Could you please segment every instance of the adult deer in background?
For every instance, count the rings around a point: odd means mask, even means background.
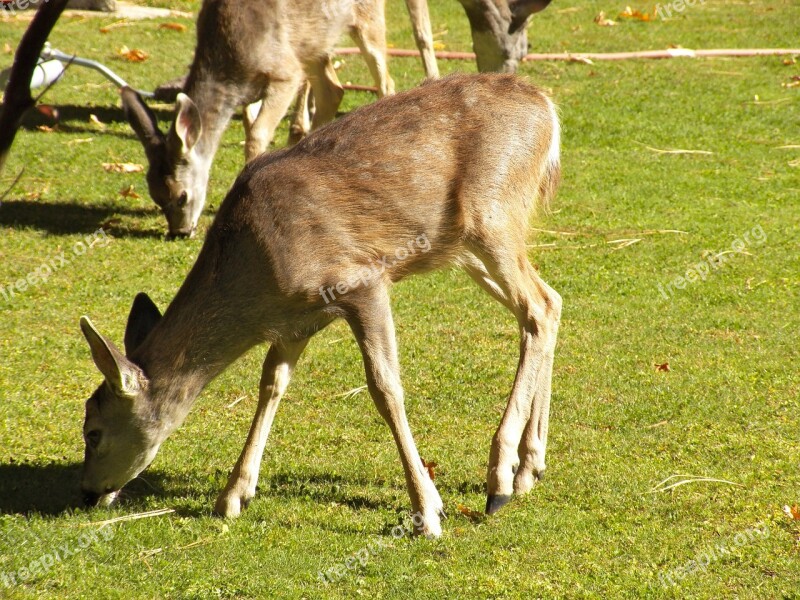
[[[514,73],[527,52],[527,27],[532,15],[543,10],[550,4],[551,0],[460,0],[469,20],[478,69],[482,72],[501,72]]]
[[[166,136],[159,131],[157,120],[133,90],[123,88],[122,98],[127,117],[145,148],[149,164],[147,179],[151,196],[166,215],[170,237],[192,235],[204,206],[210,167],[225,128],[238,106],[248,106],[243,115],[246,136],[245,155],[248,161],[266,150],[277,126],[304,80],[308,78],[313,90],[316,108],[311,127],[316,127],[334,118],[343,94],[331,62],[334,45],[348,31],[358,44],[382,95],[393,93],[394,85],[386,69],[384,0],[205,0],[198,16],[196,51],[183,92],[178,95],[175,120]],[[409,0],[409,10],[421,25],[430,31],[426,0]],[[432,42],[428,32],[426,61],[433,61]]]
[[[530,213],[553,196],[559,179],[559,123],[554,106],[544,93],[513,75],[486,74],[449,76],[356,110],[287,149],[261,155],[245,167],[221,205],[193,268],[163,316],[144,293],[136,297],[127,322],[124,354],[100,334],[85,316],[80,323],[104,382],[87,402],[84,429],[86,448],[82,487],[86,504],[111,503],[122,487],[150,465],[163,441],[180,426],[204,386],[253,345],[271,343],[263,366],[258,406],[244,449],[215,505],[217,513],[233,517],[254,497],[262,455],[278,405],[300,356],[312,336],[339,317],[347,321],[361,348],[369,391],[397,443],[414,512],[420,515],[419,533],[439,536],[442,501],[418,454],[405,413],[390,298],[391,285],[404,277],[453,264],[461,265],[480,287],[510,310],[518,321],[521,339],[518,369],[505,413],[493,439],[489,456],[487,513],[494,513],[514,495],[528,492],[544,472],[553,358],[561,310],[561,297],[541,279],[527,259],[526,232]]]

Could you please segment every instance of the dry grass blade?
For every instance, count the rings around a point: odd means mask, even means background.
[[[659,154],[682,155],[713,155],[713,152],[709,151],[701,150],[677,149],[661,149],[643,145],[646,149],[650,150]]]
[[[346,399],[350,399],[354,397],[367,389],[367,385],[363,385],[358,387],[336,395],[335,398],[343,397]]]
[[[24,166],[9,187],[0,196],[0,204],[2,203],[11,191],[21,179],[25,171]]]
[[[87,523],[79,525],[82,527],[97,526],[101,527],[117,523],[161,516],[175,512],[175,509],[168,508],[166,509],[161,509],[128,515],[103,521]]]
[[[663,492],[691,483],[722,483],[741,487],[745,487],[741,484],[723,479],[705,477],[690,475],[672,475],[654,486],[648,493],[656,493]],[[664,485],[674,479],[680,479],[668,485]]]

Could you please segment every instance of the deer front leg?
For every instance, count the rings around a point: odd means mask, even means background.
[[[289,130],[288,145],[294,145],[307,136],[311,128],[311,121],[312,109],[311,104],[313,99],[310,93],[311,89],[310,83],[306,80],[301,86],[296,98],[292,117]]]
[[[305,339],[297,342],[277,342],[270,349],[263,365],[258,406],[243,450],[224,489],[216,500],[215,513],[227,517],[237,517],[255,495],[261,460],[270,430],[281,398],[286,390],[296,363],[309,340]]]
[[[374,285],[360,293],[352,291],[347,299],[350,303],[348,322],[358,342],[364,361],[369,391],[379,412],[389,426],[399,451],[414,514],[415,533],[438,538],[441,534],[440,518],[444,515],[442,501],[419,456],[407,419],[404,406],[404,394],[400,379],[395,334],[387,289],[382,286]]]

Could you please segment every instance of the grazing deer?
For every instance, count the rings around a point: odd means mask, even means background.
[[[517,67],[527,53],[527,27],[532,15],[543,10],[549,5],[551,0],[460,0],[469,20],[478,69],[482,72],[489,72],[493,71],[511,73],[516,72]]]
[[[222,135],[236,109],[244,105],[243,119],[246,134],[245,155],[247,162],[267,149],[277,126],[306,77],[313,90],[316,107],[311,129],[334,119],[343,94],[331,62],[334,46],[343,33],[348,32],[358,44],[382,96],[393,93],[394,85],[386,66],[384,0],[204,0],[197,23],[197,48],[183,92],[178,95],[174,122],[166,136],[160,132],[156,118],[133,90],[124,87],[121,94],[127,117],[145,149],[149,164],[147,179],[151,196],[166,216],[170,237],[192,236],[205,202],[210,167]],[[408,0],[409,11],[420,24],[414,31],[425,51],[426,64],[434,60],[426,0]]]
[[[397,443],[414,512],[422,515],[418,533],[439,536],[442,501],[419,456],[406,418],[390,299],[391,284],[405,277],[456,263],[517,318],[521,339],[519,364],[508,404],[492,442],[488,464],[487,513],[494,513],[515,495],[527,492],[544,473],[553,357],[561,310],[561,297],[540,278],[527,259],[526,232],[530,212],[553,197],[559,180],[559,123],[554,106],[543,92],[510,74],[454,75],[358,109],[289,148],[261,155],[245,167],[220,207],[194,266],[163,316],[144,293],[136,296],[127,322],[124,355],[83,316],[80,322],[94,361],[105,380],[87,402],[84,429],[86,448],[81,490],[88,505],[111,503],[120,489],[150,464],[163,441],[180,426],[203,387],[248,349],[265,341],[271,344],[263,366],[257,410],[244,449],[215,505],[217,514],[235,517],[255,495],[261,459],[276,410],[297,362],[310,338],[337,318],[346,319],[362,352],[369,392]]]

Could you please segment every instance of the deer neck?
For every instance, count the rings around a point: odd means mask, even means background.
[[[149,382],[149,392],[154,416],[164,423],[166,436],[180,426],[200,393],[206,385],[247,350],[262,340],[253,335],[253,328],[243,327],[235,313],[230,312],[229,299],[226,304],[225,293],[216,286],[214,272],[201,255],[181,288],[161,319],[142,344],[129,358],[142,369]]]
[[[236,109],[242,102],[236,90],[230,85],[211,77],[200,69],[193,69],[188,78],[185,87],[185,92],[194,102],[200,113],[202,121],[202,133],[195,149],[196,153],[210,164],[219,146],[221,138]]]

